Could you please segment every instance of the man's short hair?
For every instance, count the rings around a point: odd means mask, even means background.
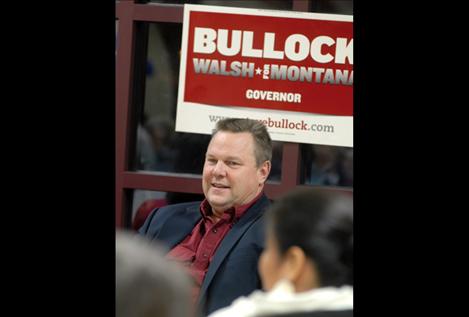
[[[144,317],[151,316],[170,317],[189,316],[190,310],[190,281],[183,271],[179,270],[165,260],[161,247],[140,236],[124,232],[116,232],[116,317]]]
[[[260,165],[266,161],[271,161],[272,157],[272,142],[269,134],[264,124],[259,121],[250,119],[227,118],[217,122],[215,129],[213,130],[212,137],[218,132],[221,131],[236,133],[246,132],[250,133],[253,137],[255,146],[254,154],[256,159],[256,163],[257,167],[262,166]]]

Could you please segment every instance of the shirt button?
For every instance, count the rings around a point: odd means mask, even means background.
[[[204,258],[207,258],[207,254],[205,252],[203,255]]]
[[[212,231],[213,233],[217,233],[217,229],[213,229]]]

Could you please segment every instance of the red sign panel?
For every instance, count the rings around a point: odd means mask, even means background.
[[[190,10],[189,17],[186,50],[184,89],[183,101],[208,105],[235,106],[345,116],[353,116],[353,29],[351,18],[342,20],[333,15],[329,21],[326,15],[315,15],[322,17],[316,19],[314,14],[288,13],[291,17],[262,15],[250,15],[230,13],[194,11]]]

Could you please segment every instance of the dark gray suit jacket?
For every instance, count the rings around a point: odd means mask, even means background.
[[[233,226],[219,245],[210,264],[201,288],[199,298],[199,307],[203,315],[207,315],[220,308],[230,305],[233,300],[242,295],[248,295],[253,291],[262,287],[257,269],[258,259],[264,247],[264,211],[270,204],[269,199],[263,194],[257,202],[247,210],[245,214]],[[171,249],[183,240],[191,232],[202,216],[199,209],[201,201],[167,206],[154,210],[148,217],[143,226],[139,229],[139,233],[153,240],[158,240]]]

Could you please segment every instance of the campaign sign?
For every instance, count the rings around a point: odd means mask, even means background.
[[[266,125],[273,140],[353,147],[353,16],[224,7],[185,4],[184,9],[183,29],[176,124],[176,131],[210,134],[217,121],[226,117],[249,118],[261,121]]]

